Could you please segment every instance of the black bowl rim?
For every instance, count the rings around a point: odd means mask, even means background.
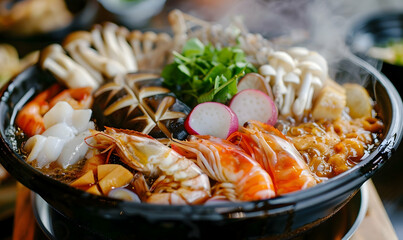
[[[19,171],[24,171],[31,174],[30,176],[13,176],[18,180],[42,196],[47,190],[43,189],[43,186],[50,186],[46,189],[57,189],[62,193],[72,198],[77,199],[90,206],[95,203],[105,207],[117,207],[129,216],[132,214],[150,215],[157,214],[159,219],[165,218],[170,219],[181,218],[198,220],[202,219],[207,220],[215,220],[225,218],[246,218],[264,216],[270,214],[282,214],[285,212],[290,212],[310,206],[313,206],[319,202],[313,200],[314,196],[320,202],[321,196],[326,195],[326,199],[332,199],[348,191],[353,191],[358,188],[380,168],[381,168],[396,150],[401,140],[403,131],[403,125],[401,124],[403,107],[402,101],[399,94],[390,81],[370,65],[361,59],[351,54],[345,57],[353,63],[364,68],[380,82],[385,88],[390,98],[392,109],[392,117],[389,130],[377,149],[365,158],[353,168],[329,180],[314,187],[296,192],[287,194],[270,199],[248,202],[225,203],[212,205],[179,205],[173,206],[149,204],[128,202],[90,194],[48,177],[32,167],[23,160],[21,156],[14,152],[3,137],[5,132],[1,132],[0,154],[4,157],[10,156],[21,163]],[[8,96],[5,92],[10,91],[14,88],[14,84],[19,81],[19,74],[14,79],[5,85],[1,90],[0,94],[1,98],[0,107],[5,104],[5,100]],[[4,166],[12,175],[15,170],[12,166],[2,159],[1,160]],[[36,182],[40,179],[40,183]]]
[[[368,34],[373,35],[376,34],[368,29],[372,26],[380,23],[384,24],[392,22],[399,22],[402,33],[402,39],[403,37],[403,10],[399,9],[385,9],[387,10],[376,11],[366,15],[362,17],[351,25],[347,33],[345,40],[346,44],[351,47],[358,34]],[[396,26],[392,25],[385,25],[387,29],[396,28]],[[355,49],[350,49],[353,50]]]
[[[10,34],[6,31],[7,32],[0,32],[0,36],[3,41],[44,41],[44,39],[54,41],[59,40],[63,37],[68,33],[74,30],[78,30],[81,28],[85,28],[88,26],[92,25],[98,11],[99,5],[97,0],[86,0],[83,8],[76,12],[72,12],[68,9],[73,15],[71,22],[64,26],[47,32],[40,33],[36,33],[29,35]]]

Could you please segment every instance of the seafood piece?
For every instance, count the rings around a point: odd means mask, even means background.
[[[72,88],[64,90],[61,92],[50,101],[50,107],[53,107],[56,103],[60,101],[64,101],[70,104],[73,108],[74,109],[87,109],[91,107],[93,100],[93,98],[91,94],[92,92],[92,88],[90,87],[83,87],[81,88]]]
[[[55,84],[49,88],[39,94],[32,100],[23,107],[18,113],[16,119],[16,125],[28,136],[33,136],[37,134],[41,134],[45,129],[43,118],[43,115],[49,110],[50,106],[50,100],[59,93],[60,89],[61,89],[60,85]]]
[[[88,146],[85,142],[84,139],[89,136],[91,135],[89,131],[85,130],[76,135],[76,136],[68,141],[64,144],[63,149],[57,159],[57,163],[65,169],[69,166],[70,166],[76,163],[80,160],[83,159],[88,150]]]
[[[240,130],[240,134],[234,134],[228,138],[228,139],[241,147],[249,154],[272,176],[276,190],[276,194],[279,195],[307,188],[316,185],[317,182],[304,160],[292,143],[288,141],[284,135],[272,126],[256,121],[249,121]]]
[[[24,146],[24,150],[30,154],[26,160],[28,162],[36,161],[36,165],[39,169],[49,165],[52,162],[56,161],[62,150],[64,145],[64,140],[56,137],[50,136],[46,137],[41,135],[36,135],[28,139],[28,140]]]
[[[146,201],[151,203],[172,204],[196,204],[204,202],[209,196],[210,192],[210,186],[208,178],[195,163],[179,154],[170,148],[164,145],[150,136],[134,131],[115,129],[107,127],[104,132],[96,131],[92,131],[92,135],[86,140],[89,145],[103,152],[115,153],[120,159],[124,163],[131,168],[142,173],[148,177],[154,178],[159,177],[151,187],[151,195],[147,197]]]
[[[45,119],[44,116],[50,108],[53,108],[57,102],[62,101],[68,102],[74,109],[79,109],[88,108],[92,103],[93,99],[91,93],[91,88],[86,87],[82,88],[62,90],[61,85],[55,84],[39,94],[19,111],[16,118],[16,124],[28,137],[43,133],[48,128],[55,123],[53,120],[62,118],[64,116],[69,116],[69,113],[64,111],[71,108],[64,108],[60,109],[60,112],[56,111],[53,117],[48,116],[48,119]],[[75,115],[73,116],[74,126],[81,129],[87,127],[81,125],[88,123],[84,119],[88,118],[88,114],[84,111],[74,111]],[[72,108],[70,114],[72,114],[73,110]]]
[[[85,155],[88,149],[88,145],[84,141],[85,138],[90,135],[88,129],[94,127],[90,120],[91,114],[91,110],[89,109],[74,110],[67,102],[60,101],[44,115],[43,120],[45,130],[42,135],[36,135],[28,139],[23,149],[28,153],[27,162],[31,162],[36,160],[36,166],[39,168],[47,167],[51,163],[56,161],[64,169],[82,159]],[[78,117],[80,121],[76,121]]]
[[[222,189],[227,189],[226,191],[222,191],[230,201],[251,201],[271,198],[275,196],[274,186],[270,175],[255,161],[244,151],[239,147],[226,140],[206,135],[193,135],[186,141],[179,141],[175,140],[172,144],[173,149],[185,156],[194,159],[198,166],[212,179],[220,183]]]
[[[93,108],[95,118],[99,126],[107,126],[138,131],[149,135],[158,139],[165,139],[173,137],[179,139],[185,139],[188,135],[184,128],[184,124],[186,117],[190,110],[185,104],[180,101],[166,88],[162,87],[162,81],[157,74],[147,73],[138,73],[134,74],[129,74],[124,77],[116,77],[113,82],[108,83],[99,88],[95,93],[95,98]]]

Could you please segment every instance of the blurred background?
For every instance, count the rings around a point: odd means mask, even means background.
[[[0,0],[0,86],[29,65],[35,64],[38,58],[39,50],[52,43],[61,43],[68,33],[79,30],[88,30],[96,23],[111,21],[125,26],[131,30],[171,31],[167,18],[169,12],[176,8],[200,18],[224,24],[229,22],[234,16],[241,16],[247,27],[253,32],[259,32],[280,48],[299,44],[315,49],[331,61],[350,51],[362,57],[390,78],[398,89],[402,87],[403,75],[392,71],[402,71],[402,67],[384,70],[385,63],[381,57],[370,56],[366,51],[376,45],[383,46],[390,41],[386,32],[382,43],[377,44],[375,37],[368,40],[371,28],[358,41],[350,39],[374,16],[384,19],[395,15],[394,30],[391,39],[403,42],[403,0],[341,0],[337,1],[327,0],[212,0],[63,0]],[[399,238],[403,238],[403,190],[400,186],[403,182],[403,151],[401,147],[390,161],[373,179],[386,211]],[[0,223],[6,231],[0,234],[0,239],[12,239],[16,194],[16,183],[0,165]],[[353,43],[364,47],[351,49]],[[391,24],[381,26],[380,29],[387,28]]]

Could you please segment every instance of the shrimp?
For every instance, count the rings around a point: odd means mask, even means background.
[[[316,185],[317,181],[311,172],[300,154],[291,142],[289,142],[283,134],[272,126],[256,121],[248,121],[240,131],[233,134],[228,137],[228,140],[238,145],[246,151],[250,155],[272,176],[276,190],[276,194],[279,195],[307,188]]]
[[[239,147],[225,140],[207,135],[205,136],[192,136],[186,141],[173,140],[171,144],[173,149],[186,157],[193,158],[199,167],[212,179],[218,182],[221,188],[220,192],[225,195],[230,201],[251,201],[271,198],[275,196],[274,186],[271,178],[265,170]]]
[[[38,95],[21,109],[18,114],[16,118],[16,124],[25,134],[29,136],[33,136],[37,134],[41,134],[45,129],[43,118],[43,116],[50,108],[49,101],[60,92],[61,86],[56,83],[49,88],[42,92]]]
[[[83,87],[79,88],[75,88],[69,89],[64,90],[61,92],[51,100],[50,105],[50,106],[54,106],[57,102],[61,101],[65,101],[70,104],[73,108],[74,109],[87,109],[91,107],[93,100],[93,98],[91,94],[93,88],[91,87]]]
[[[51,87],[40,93],[32,100],[23,107],[19,112],[16,118],[16,125],[29,137],[39,134],[44,133],[45,127],[43,117],[47,111],[53,107],[57,102],[61,101],[65,101],[69,103],[74,109],[82,109],[89,108],[92,103],[92,97],[91,92],[92,88],[88,87],[71,89],[62,90],[62,88],[59,84],[55,84],[51,86]]]
[[[150,193],[145,202],[163,204],[196,204],[203,203],[210,195],[210,184],[208,178],[195,163],[179,154],[150,136],[135,131],[110,128],[107,126],[104,132],[92,130],[92,135],[85,140],[89,146],[96,148],[104,153],[110,151],[108,154],[113,153],[118,156],[123,163],[147,177],[157,178],[150,188]]]

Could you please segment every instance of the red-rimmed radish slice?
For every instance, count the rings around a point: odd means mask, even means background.
[[[230,103],[230,108],[234,111],[238,118],[239,125],[242,126],[246,122],[250,120],[255,120],[272,125],[274,125],[277,121],[278,112],[276,107],[272,99],[268,95],[263,92],[259,90],[253,89],[247,89],[240,92],[233,97]]]
[[[225,139],[232,133],[238,130],[238,121],[237,117],[233,111],[227,106],[223,104],[215,102],[206,102],[197,105],[191,112],[188,116],[185,122],[185,128],[189,134],[196,135],[209,135]]]
[[[269,96],[272,97],[272,93],[271,88],[262,75],[261,75],[257,73],[249,73],[240,79],[237,86],[238,92],[240,92],[246,89],[254,89],[259,90],[265,93]]]

